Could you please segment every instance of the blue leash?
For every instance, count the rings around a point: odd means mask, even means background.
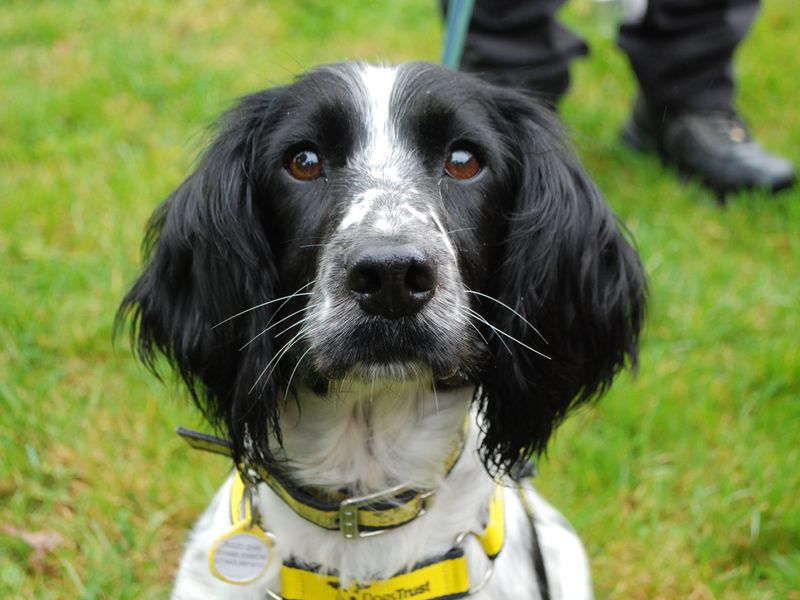
[[[446,30],[444,48],[442,60],[443,65],[454,70],[458,70],[463,52],[466,36],[474,5],[474,0],[450,0],[448,5]]]

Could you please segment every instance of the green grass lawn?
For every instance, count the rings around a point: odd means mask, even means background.
[[[442,35],[434,0],[259,2],[0,1],[0,598],[166,598],[185,534],[229,469],[224,460],[187,451],[172,431],[177,424],[202,428],[201,420],[178,390],[158,383],[135,362],[125,344],[111,348],[112,323],[117,304],[137,271],[143,225],[155,205],[183,179],[206,138],[205,128],[236,96],[286,80],[315,64],[349,58],[376,60],[439,59]],[[636,89],[625,58],[600,31],[587,0],[572,1],[564,17],[592,41],[594,56],[578,65],[562,114],[585,163],[634,234],[651,278],[652,296],[639,376],[622,376],[602,403],[580,412],[561,429],[542,466],[537,485],[569,517],[588,546],[598,598],[800,599],[800,191],[775,198],[753,192],[734,198],[724,210],[699,185],[683,185],[653,159],[621,148],[617,136]],[[771,0],[739,54],[740,107],[762,142],[800,165],[800,51],[800,14],[793,0]],[[37,552],[22,538],[36,532],[40,548]]]

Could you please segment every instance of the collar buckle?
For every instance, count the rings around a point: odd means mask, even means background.
[[[362,530],[359,521],[359,513],[363,510],[376,510],[372,508],[364,508],[384,500],[391,502],[401,493],[409,489],[403,485],[398,485],[386,490],[371,494],[357,497],[347,498],[340,503],[338,524],[341,532],[345,539],[354,539],[372,537],[382,534],[393,528],[391,527],[376,529]],[[429,509],[431,500],[435,495],[434,489],[418,493],[419,509],[415,517],[423,516]]]

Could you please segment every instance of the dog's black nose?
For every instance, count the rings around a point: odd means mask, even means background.
[[[434,293],[437,283],[437,273],[436,264],[416,247],[408,244],[367,244],[355,248],[348,257],[346,265],[346,288],[366,312],[394,319],[416,313],[430,300]]]

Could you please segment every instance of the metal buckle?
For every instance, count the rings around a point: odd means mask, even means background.
[[[379,500],[394,496],[408,488],[404,485],[398,485],[386,490],[368,495],[346,499],[341,502],[339,508],[339,528],[345,539],[353,539],[370,537],[380,535],[391,528],[380,529],[371,531],[360,531],[358,514],[362,508]],[[420,517],[428,511],[431,499],[435,494],[435,490],[430,490],[419,494],[418,498],[421,504],[419,511],[413,518]]]

